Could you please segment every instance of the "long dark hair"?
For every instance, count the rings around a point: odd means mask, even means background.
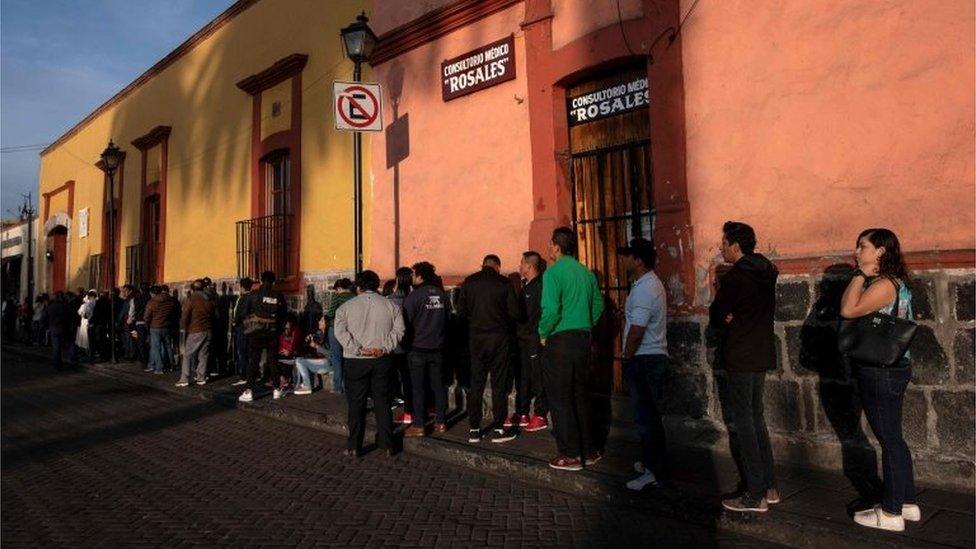
[[[413,271],[408,267],[401,267],[396,270],[395,277],[395,285],[394,292],[403,297],[406,297],[410,292],[412,288],[412,279]]]
[[[907,284],[910,280],[909,272],[905,263],[898,238],[891,230],[884,228],[870,228],[861,232],[857,239],[856,245],[859,245],[862,238],[867,238],[870,243],[877,248],[884,248],[884,252],[879,259],[879,276],[898,278]]]

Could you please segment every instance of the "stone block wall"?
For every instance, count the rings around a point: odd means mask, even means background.
[[[779,358],[776,370],[768,374],[765,392],[765,411],[778,459],[821,468],[842,468],[871,467],[874,453],[880,460],[880,451],[861,410],[856,382],[849,367],[836,350],[836,330],[840,299],[849,279],[843,272],[828,272],[820,276],[782,276],[777,288],[776,332]],[[920,326],[910,350],[914,377],[905,395],[903,430],[915,460],[916,477],[923,483],[973,491],[974,473],[974,398],[974,292],[973,271],[919,271],[912,283],[914,309]],[[726,443],[721,411],[721,372],[713,373],[715,347],[707,328],[707,317],[682,317],[669,322],[669,344],[674,361],[673,375],[666,392],[669,430],[675,443],[713,446],[720,451]]]

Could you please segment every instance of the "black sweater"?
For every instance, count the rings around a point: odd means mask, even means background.
[[[774,318],[777,269],[768,259],[759,254],[749,254],[739,259],[725,275],[721,277],[717,294],[710,308],[710,323],[719,335],[718,367],[733,372],[761,372],[776,369]],[[728,324],[725,319],[730,313],[733,318]]]

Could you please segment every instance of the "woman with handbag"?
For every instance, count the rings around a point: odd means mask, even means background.
[[[841,351],[851,359],[853,374],[858,381],[862,404],[869,424],[882,449],[883,493],[881,505],[855,513],[854,520],[863,526],[893,531],[904,531],[904,520],[920,521],[920,510],[916,504],[912,458],[902,433],[902,413],[905,391],[911,379],[910,361],[907,349],[916,327],[912,319],[912,297],[908,285],[909,278],[896,234],[886,228],[875,228],[863,231],[858,237],[855,254],[858,268],[843,295],[840,313],[847,321],[840,334]]]

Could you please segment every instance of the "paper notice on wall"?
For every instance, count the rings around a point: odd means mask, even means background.
[[[84,238],[88,236],[89,220],[89,208],[83,208],[78,211],[78,232],[80,238]]]

